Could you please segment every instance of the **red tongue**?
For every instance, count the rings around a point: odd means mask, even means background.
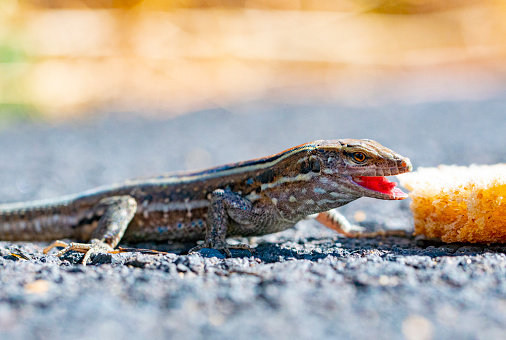
[[[398,188],[396,188],[396,183],[388,181],[386,177],[380,176],[375,177],[363,176],[358,176],[353,178],[356,183],[368,189],[390,195],[392,195],[397,199],[402,199],[408,197],[408,195]]]

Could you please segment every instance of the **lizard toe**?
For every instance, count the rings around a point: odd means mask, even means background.
[[[188,254],[194,253],[206,248],[210,249],[214,249],[219,251],[223,253],[228,257],[232,257],[231,249],[238,250],[247,250],[251,253],[253,253],[253,251],[250,247],[250,246],[246,244],[242,244],[230,245],[228,243],[224,242],[216,242],[214,243],[210,242],[206,242],[204,243],[199,245],[189,250]]]
[[[246,250],[250,252],[251,253],[255,252],[254,251],[248,244],[239,243],[241,244],[229,245],[228,244],[229,249],[242,250]]]
[[[58,247],[64,247],[63,249],[55,253],[53,256],[60,257],[70,251],[75,251],[80,252],[85,254],[82,261],[82,265],[86,265],[91,256],[91,255],[98,254],[117,253],[118,251],[114,250],[112,247],[105,243],[98,242],[86,243],[79,243],[73,242],[69,244],[61,241],[56,241],[42,251],[46,254],[53,248]]]

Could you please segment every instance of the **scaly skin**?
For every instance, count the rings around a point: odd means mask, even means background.
[[[379,176],[397,175],[411,170],[411,164],[409,160],[371,140],[344,139],[340,140],[317,141],[301,145],[272,156],[223,166],[199,172],[182,173],[130,181],[56,199],[22,203],[0,205],[0,240],[46,241],[64,238],[78,239],[90,242],[67,245],[59,240],[52,246],[66,246],[57,256],[71,249],[86,252],[85,261],[91,253],[112,252],[121,239],[130,242],[163,241],[193,241],[204,240],[203,244],[193,249],[193,251],[206,247],[218,249],[230,254],[225,238],[237,236],[246,237],[267,234],[285,230],[309,215],[323,213],[319,219],[332,228],[346,232],[347,224],[333,212],[325,213],[361,197],[370,197],[388,200],[405,199],[407,195]],[[240,249],[249,247],[239,244]]]

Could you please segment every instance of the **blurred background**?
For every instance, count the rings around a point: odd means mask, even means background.
[[[0,116],[3,121],[16,117],[59,119],[92,115],[102,112],[138,112],[148,115],[169,117],[201,109],[230,107],[238,103],[257,102],[303,103],[324,102],[353,106],[368,106],[454,100],[480,100],[504,94],[506,86],[506,2],[499,0],[245,0],[1,0],[0,5]]]

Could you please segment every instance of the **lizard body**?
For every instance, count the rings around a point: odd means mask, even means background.
[[[107,251],[111,252],[121,240],[129,242],[162,241],[175,241],[182,242],[204,240],[203,244],[193,250],[207,247],[222,250],[230,255],[225,238],[237,236],[244,237],[262,235],[285,230],[311,214],[321,213],[319,220],[335,229],[343,229],[344,220],[333,213],[326,212],[362,197],[371,197],[390,200],[404,199],[408,196],[383,177],[410,171],[412,167],[409,160],[371,140],[339,140],[317,141],[300,145],[269,157],[221,166],[198,172],[178,173],[143,179],[138,179],[54,199],[0,205],[0,240],[19,241],[51,241],[57,239],[75,239],[88,241],[90,243],[69,245],[57,240],[48,250],[54,246],[66,247],[58,256],[71,249],[86,252],[85,263],[91,253]]]

